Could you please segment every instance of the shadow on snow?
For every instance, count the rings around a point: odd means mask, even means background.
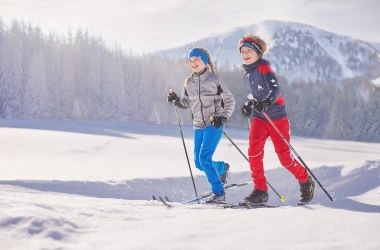
[[[61,181],[57,180],[45,181],[20,180],[8,181],[4,180],[0,181],[0,185],[12,185],[41,191],[73,194],[101,198],[110,198],[132,200],[149,200],[153,196],[164,195],[168,196],[171,200],[182,201],[194,197],[195,195],[192,183],[190,177],[178,177],[176,178],[152,179],[135,179],[118,182],[106,181],[99,182],[93,181]],[[363,194],[380,186],[379,175],[380,177],[380,160],[376,161],[367,161],[363,166],[352,171],[346,175],[342,176],[341,170],[342,166],[329,167],[323,166],[312,170],[321,183],[334,199],[332,203],[316,182],[315,196],[311,204],[319,204],[328,207],[361,212],[380,213],[380,206],[376,205],[372,205],[356,201],[351,198]],[[269,204],[276,205],[296,206],[299,198],[299,186],[297,182],[290,173],[283,168],[266,171],[267,179],[277,192],[287,197],[287,201],[283,204],[276,194],[269,188]],[[240,188],[227,190],[226,202],[235,203],[240,201],[252,191],[252,185],[248,185]],[[229,183],[238,183],[250,180],[250,172],[232,172],[229,176]],[[209,191],[209,186],[204,176],[196,176],[195,179],[196,186],[199,194]]]

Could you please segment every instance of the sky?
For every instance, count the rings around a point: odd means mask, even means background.
[[[254,24],[264,20],[274,20],[298,22],[308,24],[332,32],[372,42],[380,42],[380,35],[379,26],[380,0],[312,0],[270,0],[266,1],[248,0],[223,1],[217,0],[140,0],[32,0],[0,0],[0,17],[7,23],[14,19],[20,20],[40,26],[46,33],[52,31],[61,34],[66,34],[69,29],[74,30],[80,29],[87,30],[90,35],[103,37],[106,43],[111,46],[116,44],[135,53],[143,53],[180,46],[199,39],[233,30],[234,28]]]

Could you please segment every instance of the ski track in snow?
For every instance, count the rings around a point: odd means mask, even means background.
[[[3,164],[0,182],[0,249],[9,249],[251,249],[255,248],[272,249],[379,249],[378,233],[380,229],[380,158],[373,152],[380,152],[380,144],[295,138],[294,142],[302,152],[303,159],[308,163],[313,156],[310,151],[320,150],[323,154],[312,160],[312,171],[335,199],[332,203],[316,183],[315,199],[306,207],[297,207],[299,192],[298,182],[282,167],[270,167],[266,172],[267,179],[280,194],[288,198],[283,204],[273,191],[269,190],[269,204],[283,207],[268,209],[241,210],[215,208],[202,205],[180,206],[169,209],[157,201],[150,201],[152,195],[168,196],[172,201],[182,201],[194,197],[194,192],[177,130],[170,126],[85,122],[50,122],[0,121],[0,136],[8,142],[0,146]],[[229,175],[229,184],[250,181],[250,174],[243,160],[228,143],[222,140],[219,149],[224,157],[240,163]],[[234,203],[241,201],[252,189],[251,184],[243,187],[227,191],[227,202]],[[203,193],[209,190],[208,183],[202,174],[193,169],[198,192]],[[230,134],[244,147],[246,131],[231,130]],[[155,150],[156,162],[151,162],[143,149],[150,151]],[[158,155],[163,155],[165,160],[180,162],[180,167],[167,165]],[[189,150],[191,146],[191,129],[185,128]],[[171,148],[179,148],[178,152],[167,156]],[[339,157],[346,156],[347,152],[353,156],[338,162]],[[138,157],[132,157],[127,150],[134,150]],[[273,152],[268,149],[266,153],[268,159]],[[352,150],[353,145],[361,145],[357,150]],[[56,160],[61,161],[56,165],[51,164]],[[336,149],[329,154],[329,148]],[[273,164],[274,160],[269,159],[269,163]]]

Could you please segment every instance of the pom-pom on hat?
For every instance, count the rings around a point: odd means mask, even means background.
[[[262,48],[258,45],[259,42],[255,39],[251,37],[245,37],[241,39],[240,38],[238,45],[239,51],[241,51],[241,47],[245,46],[250,48],[254,50],[260,57],[262,57],[264,52]]]
[[[191,49],[188,53],[188,59],[190,59],[192,57],[197,56],[195,57],[200,57],[206,66],[207,66],[208,62],[208,58],[205,52],[202,50],[198,48],[195,48]]]

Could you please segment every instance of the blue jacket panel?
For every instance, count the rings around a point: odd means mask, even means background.
[[[281,94],[278,84],[277,79],[273,71],[270,67],[269,61],[263,59],[259,59],[259,60],[252,64],[248,65],[243,65],[245,70],[244,81],[246,85],[248,90],[256,100],[261,101],[267,99],[271,101],[271,105],[266,112],[269,117],[273,120],[277,120],[287,116],[285,105],[285,101]],[[254,116],[259,117],[266,120],[264,116],[260,113],[254,111]]]

